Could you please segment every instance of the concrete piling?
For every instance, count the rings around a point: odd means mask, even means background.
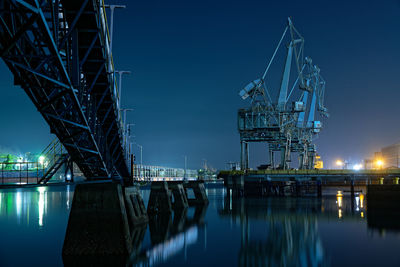
[[[141,224],[147,223],[148,222],[148,218],[144,203],[136,187],[126,187],[125,190],[125,202],[127,211],[129,216],[128,217],[131,226],[135,226]]]
[[[143,202],[137,190],[133,188],[123,189],[120,184],[109,182],[104,183],[94,183],[80,184],[76,185],[64,243],[62,253],[64,265],[69,266],[88,263],[95,264],[111,264],[116,266],[123,265],[123,260],[134,248],[134,241],[132,238],[132,233],[137,237],[135,233],[135,227],[147,223],[147,217]]]
[[[190,199],[190,198],[187,199],[190,206],[195,205],[200,205],[207,204],[209,203],[207,195],[205,189],[204,185],[204,181],[201,181],[198,180],[194,181],[187,181],[189,182],[183,184],[186,191],[189,189],[192,189],[195,197],[194,199]],[[187,192],[186,194],[187,197]]]
[[[147,214],[151,215],[159,213],[172,213],[171,193],[168,188],[168,185],[166,181],[158,181],[156,182],[152,182],[151,185],[151,189],[147,210]]]
[[[172,208],[175,209],[185,209],[189,207],[189,205],[187,197],[186,192],[182,184],[182,182],[168,182],[168,188],[172,193],[174,200],[172,204]]]

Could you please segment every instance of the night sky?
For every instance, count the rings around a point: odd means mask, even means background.
[[[136,124],[133,128],[136,142],[143,146],[143,164],[183,167],[184,155],[188,155],[188,168],[199,168],[204,159],[215,168],[225,168],[228,161],[239,161],[240,147],[236,121],[237,109],[249,105],[238,96],[238,92],[249,82],[261,76],[286,25],[287,17],[291,16],[296,27],[305,39],[305,55],[311,56],[321,69],[321,73],[326,81],[326,104],[331,117],[323,122],[324,127],[316,143],[326,167],[330,167],[336,158],[340,157],[354,162],[359,162],[384,146],[400,142],[399,104],[400,94],[399,86],[400,62],[400,1],[233,1],[202,0],[180,1],[108,1],[108,3],[127,4],[127,9],[117,9],[115,15],[113,52],[117,70],[132,70],[131,76],[124,76],[122,88],[122,105],[136,109],[129,116],[129,122]],[[0,68],[0,141],[0,152],[40,152],[52,139],[47,125],[22,89],[14,86],[11,73],[1,61]],[[251,144],[250,166],[255,167],[267,159],[266,144]],[[136,158],[140,160],[139,152]]]

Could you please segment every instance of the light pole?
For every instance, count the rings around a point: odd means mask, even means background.
[[[114,71],[119,74],[119,87],[118,85],[119,90],[117,91],[119,91],[118,96],[119,104],[121,107],[121,102],[122,86],[122,75],[125,74],[131,74],[131,71]]]
[[[126,112],[129,111],[133,111],[133,109],[130,109],[127,108],[123,109],[119,109],[124,112],[123,127],[123,145],[125,148],[126,144]]]
[[[130,126],[134,126],[136,124],[130,123],[126,125],[125,140],[124,140],[127,147],[128,147],[129,144],[129,149],[126,150],[127,156],[128,156],[131,150],[130,145],[130,139],[131,133]]]
[[[140,161],[141,163],[139,164],[143,165],[142,158],[143,160],[142,156],[143,152],[142,154],[143,150],[143,146],[142,145],[138,145],[140,149],[141,152],[140,153],[141,157]]]
[[[140,149],[140,164],[139,179],[141,176],[141,172],[143,168],[142,156],[143,146],[136,143],[136,144]]]
[[[124,5],[105,5],[106,8],[110,8],[111,16],[111,20],[110,24],[111,22],[110,29],[110,50],[112,54],[113,33],[113,25],[114,9],[117,8],[126,8],[126,6]]]
[[[187,157],[185,154],[184,159],[184,179],[186,182],[187,177],[186,179],[187,167]]]

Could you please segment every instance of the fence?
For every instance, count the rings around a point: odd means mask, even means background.
[[[4,162],[0,164],[0,180],[1,184],[24,184],[37,183],[44,173],[45,173],[46,167],[44,162]]]
[[[178,168],[172,168],[157,166],[142,165],[134,165],[134,171],[133,176],[134,180],[145,181],[169,180],[182,180],[185,178],[189,180],[198,180],[198,171],[189,169]]]

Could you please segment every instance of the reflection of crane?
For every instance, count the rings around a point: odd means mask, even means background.
[[[313,136],[319,133],[322,126],[320,121],[315,120],[317,110],[322,116],[328,116],[324,103],[325,82],[320,73],[320,69],[312,63],[311,58],[303,57],[304,45],[304,39],[296,29],[289,17],[288,24],[262,77],[249,83],[239,94],[244,100],[249,98],[252,106],[238,111],[238,125],[241,141],[241,169],[248,169],[248,142],[267,142],[269,146],[270,158],[270,168],[275,168],[274,157],[274,152],[280,151],[281,157],[281,162],[278,168],[287,169],[291,160],[291,152],[299,152],[299,168],[309,169],[314,167],[315,146],[311,144]],[[271,66],[275,59],[278,50],[288,32],[290,36],[282,78],[278,95],[275,102],[272,97],[272,91],[267,88],[266,83],[271,80],[267,78]],[[290,71],[295,67],[295,75]],[[292,106],[287,105],[292,101]]]
[[[318,229],[318,221],[321,217],[322,213],[322,202],[317,199],[304,199],[300,202],[295,198],[284,198],[249,199],[243,198],[231,200],[226,196],[224,208],[218,211],[219,215],[223,217],[230,217],[232,221],[240,222],[241,230],[241,247],[239,251],[238,266],[328,266],[328,259],[322,244]],[[325,212],[337,214],[334,205],[332,211],[328,209],[328,205],[334,203],[335,199],[331,198],[324,202]]]

